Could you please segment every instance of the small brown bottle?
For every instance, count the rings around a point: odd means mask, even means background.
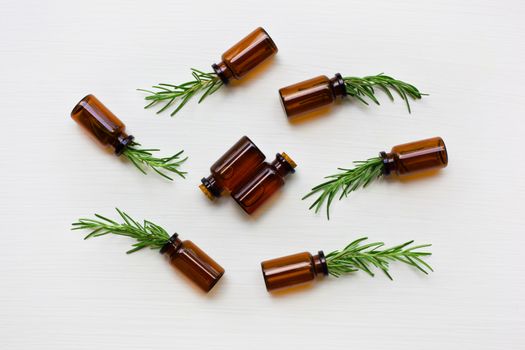
[[[128,144],[132,142],[134,137],[126,134],[124,123],[118,118],[94,96],[90,94],[85,97],[76,105],[71,113],[71,117],[85,129],[91,135],[103,145],[112,147],[117,155],[120,155]]]
[[[225,192],[229,192],[236,201],[248,214],[252,214],[263,202],[284,185],[284,177],[295,172],[296,163],[285,153],[277,154],[275,160],[270,163],[264,162],[265,156],[248,137],[244,136],[210,167],[211,175],[201,179],[202,184],[198,186],[204,194],[211,200],[220,196]]]
[[[170,264],[179,270],[202,289],[203,291],[208,292],[212,289],[224,273],[224,269],[204,252],[192,242],[188,240],[182,241],[178,238],[178,234],[175,233],[165,245],[160,249],[160,253],[164,254],[168,257]]]
[[[228,50],[221,56],[222,60],[220,63],[211,65],[215,72],[226,85],[231,78],[238,80],[258,65],[278,52],[278,49],[274,42],[268,34],[263,28],[259,27],[252,32]]]
[[[395,146],[392,149],[389,153],[383,152],[379,153],[383,160],[384,165],[383,170],[384,175],[388,175],[394,173],[399,176],[412,174],[423,171],[442,168],[446,167],[448,163],[448,157],[445,144],[441,136],[404,144]]]
[[[258,208],[273,194],[284,185],[284,177],[291,173],[295,172],[296,163],[284,152],[281,154],[276,154],[276,159],[269,164],[265,162],[259,166],[256,172],[251,175],[252,176],[232,191],[231,195],[246,213],[251,214]]]
[[[338,73],[331,79],[323,75],[286,87],[279,89],[282,104],[288,118],[296,116],[322,107],[330,104],[334,102],[338,96],[342,98],[347,95],[344,81],[341,75]]]
[[[319,275],[328,275],[328,269],[325,257],[323,251],[319,251],[318,254],[313,256],[307,252],[300,253],[265,261],[261,263],[262,271],[267,290],[272,291],[288,287],[313,281]]]
[[[202,184],[199,187],[208,198],[213,199],[221,196],[222,193],[226,191],[230,192],[252,174],[265,159],[265,156],[259,149],[247,136],[244,136],[235,144],[221,157],[212,165],[210,169],[211,173],[208,177],[201,180]]]

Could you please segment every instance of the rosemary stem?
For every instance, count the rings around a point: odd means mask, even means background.
[[[369,238],[363,237],[352,242],[343,249],[334,251],[325,256],[326,258],[329,274],[335,277],[339,277],[344,274],[356,272],[360,270],[365,272],[373,277],[372,267],[377,268],[384,272],[387,277],[392,280],[392,277],[389,272],[390,262],[398,261],[413,267],[426,274],[433,269],[429,264],[422,260],[422,257],[430,256],[431,252],[419,251],[423,248],[430,247],[430,244],[426,244],[409,247],[414,241],[410,241],[387,249],[379,249],[384,246],[384,242],[377,242],[360,245]]]
[[[340,192],[339,200],[361,187],[365,187],[375,180],[381,177],[383,173],[383,169],[384,165],[381,157],[376,157],[363,161],[355,161],[356,167],[352,169],[338,168],[342,172],[324,177],[329,180],[312,188],[310,192],[302,198],[303,200],[316,194],[320,194],[308,209],[314,209],[317,214],[325,202],[326,204],[327,219],[331,218],[329,210],[336,195]]]
[[[117,208],[116,209],[119,215],[124,222],[120,223],[95,213],[95,219],[82,218],[72,224],[72,230],[76,230],[87,229],[92,231],[84,238],[98,237],[109,234],[119,235],[134,238],[137,242],[132,245],[132,249],[125,253],[129,254],[147,247],[154,249],[161,249],[169,240],[170,236],[163,228],[145,219],[142,224],[132,218],[126,213]]]
[[[170,114],[173,116],[195,95],[200,92],[204,91],[198,102],[199,103],[203,101],[208,96],[216,92],[223,84],[223,83],[216,73],[206,73],[196,69],[192,68],[192,74],[195,79],[178,85],[162,83],[151,87],[157,91],[142,89],[137,90],[151,94],[145,97],[145,99],[148,103],[144,108],[148,108],[157,104],[161,103],[165,104],[157,111],[157,114],[161,113],[171,106],[176,106],[175,110]]]
[[[174,173],[183,178],[185,178],[186,172],[179,170],[180,165],[187,160],[187,157],[181,159],[181,156],[184,151],[182,150],[172,156],[159,158],[154,156],[153,153],[159,151],[159,149],[145,149],[137,148],[141,144],[133,142],[124,149],[122,154],[134,164],[136,168],[140,170],[143,174],[147,174],[145,168],[149,167],[161,176],[171,181],[174,179],[167,175],[160,170],[165,170]]]
[[[385,92],[393,102],[394,98],[390,90],[395,91],[405,102],[409,113],[411,113],[411,109],[408,97],[409,97],[415,100],[419,99],[428,94],[421,93],[415,86],[380,73],[380,74],[373,76],[367,76],[362,78],[354,77],[343,77],[347,95],[355,98],[364,104],[369,105],[365,98],[369,98],[373,102],[378,105],[380,104],[375,95],[377,91],[373,88],[378,88]]]

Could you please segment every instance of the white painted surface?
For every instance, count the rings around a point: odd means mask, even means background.
[[[525,130],[523,101],[525,6],[522,1],[351,1],[311,2],[302,0],[249,2],[103,1],[2,1],[0,15],[2,168],[0,186],[0,226],[2,249],[0,256],[0,340],[4,349],[246,349],[335,349],[523,349],[525,320],[523,251],[525,247],[523,208],[525,199],[523,145]],[[394,283],[379,275],[373,279],[362,274],[322,281],[307,289],[275,297],[266,293],[259,266],[261,260],[301,251],[334,250],[361,235],[393,244],[412,239],[433,244],[430,262],[437,271],[427,278],[400,264],[392,267]],[[333,206],[333,220],[311,213],[300,197],[338,166],[345,166],[397,144],[437,135],[444,137],[450,153],[450,166],[435,176],[409,182],[380,182]],[[98,212],[112,216],[115,205],[140,218],[148,218],[196,242],[228,270],[224,278],[209,296],[197,291],[152,250],[125,256],[130,240],[113,236],[82,242],[82,233],[68,231],[72,220]],[[267,68],[236,87],[223,89],[199,106],[192,100],[175,119],[143,109],[143,95],[134,89],[160,82],[180,82],[188,78],[190,66],[207,69],[227,48],[260,24],[269,31],[281,51]],[[243,134],[249,135],[270,158],[277,151],[287,151],[300,165],[278,197],[256,218],[247,218],[228,197],[213,205],[196,188],[214,160]],[[413,115],[408,115],[401,100],[367,108],[348,102],[335,107],[328,115],[297,126],[287,123],[277,97],[277,88],[320,74],[368,75],[383,72],[415,84],[431,96],[413,104]],[[171,184],[154,175],[143,176],[130,165],[102,151],[68,116],[75,103],[88,92],[97,95],[144,145],[161,148],[166,154],[184,148],[190,158],[185,167],[190,176]]]

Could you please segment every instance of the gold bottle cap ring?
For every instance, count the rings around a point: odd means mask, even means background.
[[[201,184],[200,183],[199,188],[206,196],[209,199],[213,201],[214,200],[214,196],[212,194],[204,185],[205,184]]]
[[[290,157],[284,152],[282,152],[281,155],[290,165],[292,168],[296,168],[297,166],[297,165],[294,160]]]

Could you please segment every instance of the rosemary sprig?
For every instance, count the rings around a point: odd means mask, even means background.
[[[343,79],[345,84],[346,92],[348,95],[356,98],[364,104],[368,105],[368,102],[363,98],[367,97],[378,105],[380,104],[375,95],[374,87],[377,87],[384,91],[393,102],[394,98],[389,89],[396,91],[406,103],[409,113],[411,113],[411,110],[408,98],[409,95],[412,99],[421,99],[425,94],[421,93],[416,87],[410,84],[380,73],[380,74],[373,76],[367,76],[363,78],[353,77],[344,77]]]
[[[370,270],[372,266],[382,270],[390,280],[393,280],[389,272],[389,263],[393,261],[398,261],[411,266],[426,274],[433,270],[430,265],[421,259],[421,257],[430,256],[431,252],[418,251],[419,249],[432,246],[428,244],[407,247],[413,243],[413,240],[387,249],[379,250],[385,244],[382,242],[369,243],[364,245],[359,245],[369,238],[364,237],[354,241],[340,251],[336,250],[326,255],[327,266],[330,275],[337,277],[347,273],[355,272],[361,270],[373,277],[374,273]]]
[[[145,168],[150,167],[157,173],[167,179],[173,181],[173,179],[159,170],[158,168],[172,172],[184,178],[187,173],[178,169],[183,162],[187,160],[188,156],[180,160],[180,155],[184,152],[183,150],[169,157],[158,158],[154,156],[152,152],[161,151],[158,149],[141,149],[136,147],[141,145],[135,142],[131,142],[124,150],[122,154],[130,160],[142,173],[146,174]]]
[[[202,102],[205,98],[218,90],[223,84],[222,80],[214,73],[206,73],[191,67],[192,74],[195,79],[179,85],[161,83],[152,87],[160,91],[154,91],[143,89],[137,89],[141,91],[151,94],[145,97],[145,100],[149,102],[144,108],[148,108],[155,105],[164,103],[164,106],[157,111],[158,114],[164,111],[173,105],[177,106],[171,114],[173,116],[196,94],[201,91],[205,91],[200,98],[198,103]]]
[[[149,221],[144,220],[142,225],[133,219],[126,213],[116,208],[118,213],[124,222],[118,223],[99,214],[95,214],[96,219],[81,218],[76,222],[72,224],[72,230],[88,229],[92,230],[84,239],[111,234],[126,236],[136,239],[138,242],[132,245],[134,248],[125,253],[129,254],[150,246],[151,249],[161,249],[169,240],[170,236],[163,228]]]
[[[383,170],[383,161],[381,157],[376,157],[363,161],[355,161],[356,167],[352,169],[338,168],[342,172],[324,177],[329,180],[312,188],[310,192],[302,198],[303,200],[311,196],[320,192],[319,196],[308,209],[314,208],[317,214],[326,200],[327,219],[330,219],[329,209],[332,202],[338,192],[342,191],[339,197],[340,201],[343,197],[347,197],[349,193],[356,190],[361,187],[365,187],[374,180],[382,176]]]

